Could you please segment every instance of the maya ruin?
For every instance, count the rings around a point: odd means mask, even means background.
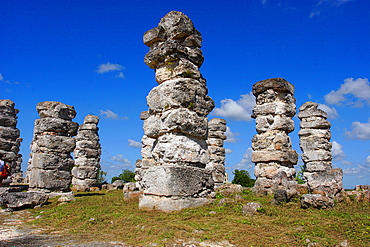
[[[207,84],[200,71],[204,58],[201,50],[202,36],[188,16],[180,12],[172,11],[164,16],[156,27],[144,33],[143,42],[150,48],[144,59],[147,66],[155,71],[155,79],[158,85],[151,89],[146,98],[148,109],[141,113],[144,134],[142,140],[141,158],[136,163],[135,178],[141,193],[139,204],[140,209],[159,210],[169,212],[203,205],[213,201],[218,188],[227,182],[227,175],[225,171],[225,160],[226,120],[218,118],[207,119],[215,105],[208,93]],[[257,82],[251,87],[256,100],[252,116],[255,120],[256,133],[250,143],[253,149],[252,160],[255,164],[254,172],[256,181],[253,192],[259,196],[284,191],[288,200],[294,197],[302,196],[302,207],[313,206],[319,208],[333,207],[335,201],[341,200],[345,192],[342,186],[343,173],[341,169],[332,167],[330,123],[327,119],[326,113],[313,102],[307,102],[299,108],[298,117],[301,121],[299,135],[304,166],[303,175],[304,184],[298,184],[296,177],[296,166],[299,158],[297,153],[292,147],[292,142],[289,135],[294,129],[293,118],[296,114],[296,104],[293,84],[282,78],[272,78]],[[97,184],[97,179],[100,168],[101,147],[98,131],[99,116],[87,115],[81,125],[73,121],[77,113],[74,107],[60,102],[47,101],[37,104],[36,109],[40,118],[35,120],[33,137],[25,182],[23,181],[21,168],[22,156],[18,153],[22,140],[20,131],[17,127],[17,110],[13,101],[0,99],[0,152],[4,154],[4,160],[10,164],[13,170],[10,183],[16,185],[24,182],[29,186],[29,192],[21,193],[40,192],[39,204],[45,203],[46,197],[52,193],[66,193],[73,189],[79,191],[88,191]],[[2,205],[11,205],[5,194],[15,192],[3,190],[0,199]],[[32,194],[30,205],[37,204],[35,198],[38,194]]]

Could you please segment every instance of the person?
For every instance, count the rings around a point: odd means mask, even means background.
[[[2,187],[2,181],[7,178],[10,174],[10,165],[3,160],[3,155],[4,154],[0,153],[0,187]]]

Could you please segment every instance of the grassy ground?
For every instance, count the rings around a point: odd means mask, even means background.
[[[56,232],[66,234],[71,234],[78,238],[85,240],[124,242],[136,246],[146,246],[150,243],[156,243],[160,246],[176,242],[180,239],[202,241],[220,241],[227,240],[236,246],[307,246],[307,239],[325,246],[334,246],[345,240],[349,242],[351,246],[370,246],[370,203],[338,203],[334,208],[322,210],[312,209],[301,209],[299,203],[290,203],[279,206],[271,205],[271,197],[255,197],[247,189],[239,200],[219,206],[219,197],[213,204],[193,209],[187,209],[180,212],[168,213],[153,211],[143,211],[138,209],[138,199],[123,200],[122,191],[93,193],[78,193],[75,201],[67,204],[57,205],[56,199],[50,199],[51,203],[40,208],[30,210],[35,219],[28,223],[50,229],[50,233]],[[255,216],[243,216],[241,212],[242,206],[248,202],[258,202],[264,206]]]

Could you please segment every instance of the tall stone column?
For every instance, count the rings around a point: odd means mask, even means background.
[[[253,153],[252,154],[252,160],[255,164],[255,168],[254,172],[257,179],[253,191],[257,194],[265,194],[272,193],[279,189],[287,189],[291,182],[295,183],[294,178],[296,172],[294,168],[298,160],[298,155],[292,148],[291,140],[288,134],[294,130],[294,123],[292,119],[296,112],[294,93],[294,86],[283,78],[273,78],[257,82],[253,86],[253,93],[256,98],[256,104],[254,108],[252,117],[256,119],[256,128],[257,134],[253,137],[252,142]]]
[[[73,188],[79,191],[89,191],[90,187],[97,183],[98,173],[100,169],[100,162],[101,150],[100,141],[98,133],[98,127],[99,117],[92,115],[87,115],[84,119],[84,123],[78,127],[78,132],[75,138],[76,142],[76,147],[74,151],[75,165],[72,170],[72,182]]]
[[[30,190],[35,190],[49,192],[66,192],[70,191],[70,186],[72,177],[70,172],[74,164],[71,154],[74,150],[75,146],[75,139],[72,137],[76,135],[78,124],[72,121],[76,114],[74,107],[58,102],[50,101],[46,101],[37,104],[36,108],[40,118],[35,120],[34,135],[31,145],[31,151],[27,176],[29,180],[29,184]]]
[[[223,146],[226,139],[225,133],[226,129],[226,120],[219,118],[214,118],[208,121],[208,137],[207,141],[209,154],[210,156],[209,161],[207,164],[207,169],[211,170],[213,180],[216,188],[217,188],[226,182],[225,163],[225,149]]]
[[[180,12],[172,11],[162,18],[158,26],[144,33],[144,43],[151,48],[145,57],[145,62],[150,68],[155,69],[156,80],[159,85],[153,88],[147,97],[148,111],[143,113],[141,117],[144,121],[144,132],[142,154],[142,160],[137,162],[136,177],[140,187],[144,193],[140,200],[139,207],[145,209],[157,209],[165,211],[180,210],[184,208],[199,206],[208,202],[207,196],[213,191],[214,186],[210,171],[205,168],[209,158],[207,141],[208,135],[208,123],[207,116],[214,106],[214,102],[207,94],[206,81],[198,71],[203,62],[203,56],[200,49],[202,40],[201,35],[194,27],[192,22],[187,16]]]
[[[329,121],[327,121],[327,114],[324,110],[318,109],[318,104],[313,102],[305,102],[299,109],[298,117],[301,121],[299,134],[300,138],[300,147],[302,151],[302,159],[304,163],[304,168],[303,178],[307,185],[309,192],[313,194],[321,194],[333,200],[338,199],[342,196],[343,191],[342,182],[343,173],[340,168],[332,169],[332,155],[331,153],[332,145],[330,141],[331,137],[331,133],[330,129],[331,125]]]
[[[21,167],[22,159],[22,155],[19,153],[22,140],[19,129],[16,127],[18,122],[17,120],[18,109],[15,109],[15,104],[12,100],[5,99],[0,101],[0,151],[3,155],[4,160],[9,164],[10,164],[12,173],[11,177],[12,183],[20,183],[23,181]]]

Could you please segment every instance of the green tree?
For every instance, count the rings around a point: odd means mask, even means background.
[[[112,183],[117,180],[122,180],[122,181],[127,183],[128,182],[135,182],[134,176],[135,178],[135,174],[134,172],[127,169],[124,169],[121,174],[120,174],[117,176],[113,177],[111,183]]]
[[[103,183],[106,179],[107,172],[105,172],[100,168],[99,167],[97,178],[97,182],[99,183]]]
[[[253,187],[255,182],[255,179],[252,179],[250,176],[249,172],[245,170],[240,170],[236,169],[233,173],[234,174],[234,178],[232,181],[233,184],[239,184],[243,186],[244,187]]]

